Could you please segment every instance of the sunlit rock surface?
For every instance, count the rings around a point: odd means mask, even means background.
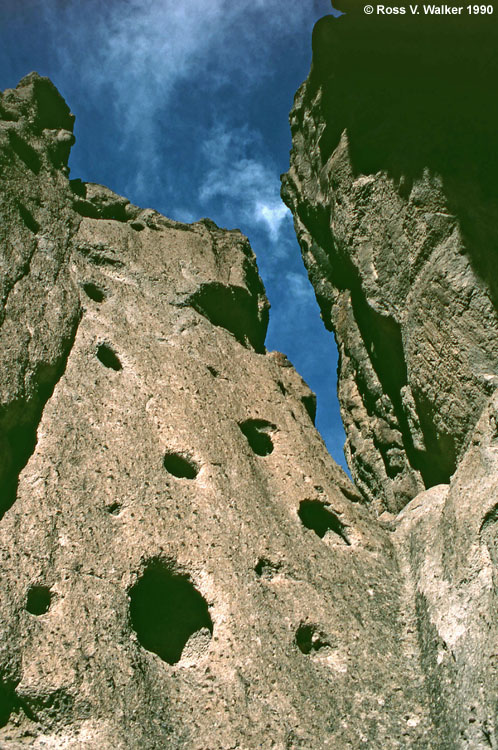
[[[32,73],[0,101],[2,284],[1,368],[2,507],[0,525],[0,748],[50,748],[227,750],[321,748],[427,748],[434,736],[411,611],[411,591],[400,571],[391,532],[380,525],[348,478],[333,462],[313,424],[313,395],[283,355],[264,350],[268,305],[249,243],[238,231],[223,231],[207,220],[186,226],[137,207],[103,187],[68,180],[66,162],[72,140],[72,115],[51,82]]]

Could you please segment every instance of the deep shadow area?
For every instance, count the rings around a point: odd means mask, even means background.
[[[219,282],[209,282],[201,285],[199,289],[189,298],[188,303],[198,312],[205,316],[213,325],[225,328],[243,345],[252,347],[256,351],[262,354],[265,350],[264,344],[269,317],[267,308],[258,309],[258,295],[252,295],[242,287],[225,285]]]
[[[262,419],[250,419],[239,424],[240,429],[247,439],[251,448],[255,454],[262,456],[266,456],[272,453],[274,448],[272,439],[269,433],[276,430],[276,426]]]
[[[169,473],[178,478],[195,479],[198,473],[199,469],[195,462],[188,457],[182,454],[172,452],[165,454],[163,462],[164,467]]]
[[[31,213],[21,202],[18,205],[20,215],[24,223],[28,228],[29,230],[35,234],[40,230],[40,226]]]
[[[305,90],[306,103],[303,111],[309,111],[319,89],[322,95],[316,112],[325,121],[318,140],[322,164],[328,160],[346,130],[353,173],[357,176],[385,172],[393,179],[401,196],[409,198],[414,181],[422,177],[425,170],[440,177],[449,213],[457,217],[465,251],[477,276],[483,281],[496,308],[498,304],[498,192],[495,185],[498,162],[498,98],[495,91],[498,78],[497,13],[471,16],[464,7],[462,13],[439,15],[420,13],[386,14],[366,15],[360,0],[341,0],[333,5],[346,13],[338,19],[327,15],[314,28],[312,70]],[[436,428],[435,404],[423,401],[423,394],[413,393],[426,450],[415,449],[401,396],[407,377],[401,329],[397,321],[373,310],[367,300],[360,276],[349,256],[349,248],[335,245],[330,232],[330,207],[300,204],[298,214],[324,252],[320,257],[321,268],[337,288],[351,290],[351,301],[355,318],[371,362],[393,406],[403,438],[405,452],[411,465],[421,473],[426,487],[449,482],[466,433],[449,434]],[[369,414],[376,413],[375,398],[358,372],[358,386]],[[377,446],[384,460],[387,476],[393,478],[398,469],[389,459],[389,446]],[[325,320],[330,320],[330,300],[316,292]],[[302,132],[307,125],[295,119],[293,129]]]
[[[48,612],[51,603],[52,595],[50,590],[48,587],[41,585],[33,585],[28,591],[26,603],[26,607],[27,611],[34,615],[39,616]]]
[[[12,712],[20,709],[20,704],[12,686],[8,685],[2,680],[0,678],[0,728],[4,727],[8,723]]]
[[[72,329],[66,340],[61,343],[61,352],[59,358],[53,363],[39,365],[33,379],[31,399],[23,399],[6,405],[0,411],[0,451],[2,455],[2,463],[0,467],[0,520],[16,500],[19,476],[36,448],[37,438],[37,429],[47,402],[51,397],[56,386],[66,369],[67,361],[75,339],[81,313],[77,309],[77,316],[71,321]]]
[[[30,145],[13,130],[9,131],[9,142],[11,147],[14,152],[25,165],[30,170],[35,174],[39,173],[41,166],[41,160],[38,154],[32,146]]]
[[[301,401],[313,424],[315,425],[317,406],[317,400],[316,395],[314,393],[301,397]]]
[[[329,645],[329,644],[319,632],[315,626],[310,624],[301,624],[296,632],[295,639],[296,644],[302,653],[308,655],[313,651],[317,651]]]
[[[269,580],[279,573],[281,567],[281,563],[275,563],[270,560],[266,558],[260,558],[254,568],[256,575],[260,578],[268,579]]]
[[[321,502],[317,500],[305,500],[300,503],[298,513],[299,517],[305,527],[312,530],[322,539],[328,531],[332,531],[336,534],[348,545],[351,545],[346,534],[345,527],[336,515]]]
[[[495,93],[498,76],[497,12],[490,15],[469,15],[465,8],[462,14],[440,16],[427,14],[381,15],[365,16],[362,2],[344,0],[337,3],[347,14],[339,18],[325,17],[316,24],[313,35],[313,61],[309,92],[310,98],[319,85],[323,86],[322,109],[327,123],[319,143],[323,161],[328,158],[337,145],[343,131],[347,129],[351,161],[355,174],[373,174],[383,169],[400,183],[400,191],[409,192],[413,180],[421,176],[425,168],[441,176],[450,211],[458,216],[469,255],[476,272],[488,284],[496,305],[498,298],[498,225],[498,198],[495,183],[498,164],[498,98]]]
[[[102,289],[92,282],[84,282],[82,286],[85,293],[89,298],[97,303],[103,302],[105,298],[105,295]]]
[[[130,612],[132,625],[137,634],[140,644],[147,650],[157,654],[164,661],[172,665],[179,661],[183,650],[190,636],[203,628],[207,628],[212,634],[213,626],[206,602],[186,575],[176,573],[167,563],[155,559],[149,565],[139,580],[130,591]]]
[[[97,357],[102,364],[106,367],[115,371],[119,371],[122,370],[122,365],[117,355],[109,345],[105,344],[100,344],[97,348]]]

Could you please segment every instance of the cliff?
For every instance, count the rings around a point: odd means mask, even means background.
[[[496,72],[496,26],[492,19],[452,17],[448,19],[368,17],[353,3],[344,3],[345,16],[323,18],[314,29],[312,74],[296,96],[291,118],[293,145],[290,170],[283,181],[283,196],[293,212],[303,257],[320,304],[325,325],[335,332],[340,352],[339,395],[347,436],[346,457],[356,484],[375,507],[396,513],[421,489],[448,482],[468,442],[469,435],[497,382],[496,188],[497,104],[491,82]]]
[[[104,187],[67,179],[67,159],[72,141],[73,116],[49,80],[32,74],[2,95],[0,107],[2,274],[1,361],[0,365],[2,466],[0,621],[0,748],[130,749],[329,748],[343,747],[426,747],[431,721],[410,618],[414,615],[389,532],[381,527],[345,474],[334,464],[313,424],[314,396],[283,355],[264,349],[268,305],[250,246],[240,232],[221,230],[207,219],[188,226],[136,207]]]
[[[381,15],[366,16],[360,3],[344,1],[338,4],[346,15],[321,19],[314,29],[312,73],[296,95],[290,121],[293,138],[290,171],[283,177],[282,196],[292,210],[303,257],[326,325],[335,335],[339,349],[338,392],[347,437],[345,453],[355,483],[366,501],[390,527],[415,608],[416,636],[435,732],[426,747],[469,748],[497,747],[496,600],[497,595],[496,414],[498,375],[497,266],[498,205],[496,187],[498,105],[493,85],[497,75],[496,18],[471,16]]]
[[[459,102],[455,103],[452,59],[434,75],[430,97],[406,28],[395,46],[400,66],[392,70],[391,24],[374,37],[362,16],[353,12],[341,20],[325,19],[315,28],[313,70],[298,95],[292,117],[294,149],[283,193],[294,212],[301,248],[327,325],[335,331],[340,351],[339,389],[354,485],[332,460],[314,426],[314,396],[285,357],[264,347],[269,307],[249,242],[238,230],[224,231],[207,219],[186,225],[131,204],[105,187],[69,179],[67,167],[74,117],[51,81],[32,73],[0,99],[1,222],[0,439],[4,459],[0,467],[0,749],[235,750],[399,749],[470,750],[497,747],[497,507],[496,280],[492,247],[496,232],[493,173],[496,107],[484,108],[481,70],[465,75],[469,48],[460,44]],[[403,72],[406,90],[381,88],[381,76]],[[478,34],[471,43],[489,49]],[[411,101],[411,121],[402,107]]]

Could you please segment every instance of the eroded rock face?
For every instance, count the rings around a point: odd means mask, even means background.
[[[441,19],[424,16],[366,18],[360,3],[344,2],[342,18],[325,17],[314,29],[312,72],[297,94],[291,117],[293,144],[290,171],[284,178],[282,195],[292,210],[303,256],[327,326],[335,332],[340,354],[338,390],[347,437],[346,456],[357,486],[377,509],[397,513],[419,490],[449,481],[485,403],[498,384],[498,348],[496,258],[498,209],[494,176],[497,148],[497,103],[489,85],[496,71],[495,22],[480,19],[473,26],[467,15]]]
[[[497,101],[489,86],[496,73],[496,23],[480,21],[470,29],[468,16],[451,21],[424,17],[366,19],[361,4],[345,0],[339,4],[347,16],[322,19],[315,28],[312,72],[297,94],[291,117],[293,140],[290,172],[284,177],[282,195],[292,210],[304,260],[327,326],[335,332],[340,354],[338,391],[347,435],[346,455],[357,487],[390,529],[405,587],[404,612],[407,629],[415,634],[417,646],[414,656],[422,673],[433,729],[426,746],[455,750],[498,748],[497,705],[497,481],[496,450],[498,349],[496,259],[498,205],[495,181],[497,146]]]
[[[439,747],[418,658],[419,645],[407,615],[408,595],[390,536],[363,504],[361,495],[331,459],[313,425],[313,396],[284,356],[264,349],[268,305],[249,243],[238,231],[225,231],[206,220],[188,226],[136,207],[103,187],[67,180],[65,165],[73,118],[50,82],[33,74],[2,98],[2,226],[5,300],[2,315],[2,439],[5,447],[2,482],[9,490],[0,521],[2,568],[0,600],[0,747],[5,748],[185,749],[416,748]]]
[[[498,588],[497,546],[498,536],[498,461],[497,422],[498,398],[496,393],[486,407],[472,435],[469,447],[459,464],[449,486],[441,484],[419,495],[398,515],[394,537],[407,578],[411,583],[418,624],[418,634],[434,724],[439,727],[448,748],[486,748],[496,746],[498,731],[496,709],[498,698],[498,630],[496,624]]]

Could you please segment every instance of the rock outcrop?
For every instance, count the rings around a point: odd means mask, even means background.
[[[136,206],[102,186],[69,179],[67,163],[74,118],[52,82],[33,73],[0,98],[0,311],[0,558],[0,749],[135,750],[333,750],[484,750],[498,747],[497,725],[498,346],[495,197],[493,191],[496,104],[485,103],[476,79],[493,69],[480,19],[469,42],[465,24],[456,19],[453,58],[439,26],[434,33],[421,16],[409,26],[390,19],[372,35],[371,20],[353,11],[341,19],[326,18],[315,27],[313,70],[298,94],[291,120],[295,147],[283,194],[293,210],[303,255],[327,325],[335,331],[340,351],[339,393],[347,434],[347,455],[356,485],[334,464],[314,426],[314,396],[283,354],[264,348],[269,307],[249,242],[238,230],[221,230],[209,219],[186,225]],[[426,59],[420,60],[421,37],[436,43]],[[478,45],[483,63],[466,68]]]
[[[324,18],[315,26],[312,72],[297,94],[291,117],[293,144],[290,172],[284,177],[283,196],[293,212],[301,250],[327,326],[335,332],[339,348],[339,397],[347,436],[346,457],[356,484],[375,508],[396,513],[422,489],[449,482],[484,405],[498,384],[498,344],[496,250],[498,242],[496,188],[498,106],[492,88],[496,72],[496,22],[490,17],[408,15],[404,18],[376,14],[370,19],[356,3],[344,2],[345,16]]]
[[[68,180],[66,162],[72,138],[72,115],[52,84],[32,73],[0,101],[2,275],[1,366],[2,507],[0,525],[0,748],[180,749],[426,748],[434,733],[412,620],[410,592],[399,566],[391,533],[380,525],[346,475],[334,464],[313,424],[313,395],[283,355],[264,350],[268,305],[250,246],[240,232],[221,230],[207,219],[188,226],[136,207],[104,187]],[[405,562],[418,570],[416,558]]]
[[[498,748],[497,601],[497,506],[496,423],[498,372],[497,265],[496,261],[498,205],[495,183],[498,129],[498,105],[493,88],[497,73],[496,20],[467,14],[441,17],[380,15],[365,16],[362,4],[344,1],[339,6],[347,15],[322,19],[314,29],[312,73],[297,93],[291,117],[293,140],[290,171],[283,178],[282,196],[292,210],[303,257],[327,327],[334,331],[339,348],[338,391],[347,436],[346,455],[355,484],[390,529],[407,590],[406,616],[414,630],[433,729],[426,746],[452,750]]]

